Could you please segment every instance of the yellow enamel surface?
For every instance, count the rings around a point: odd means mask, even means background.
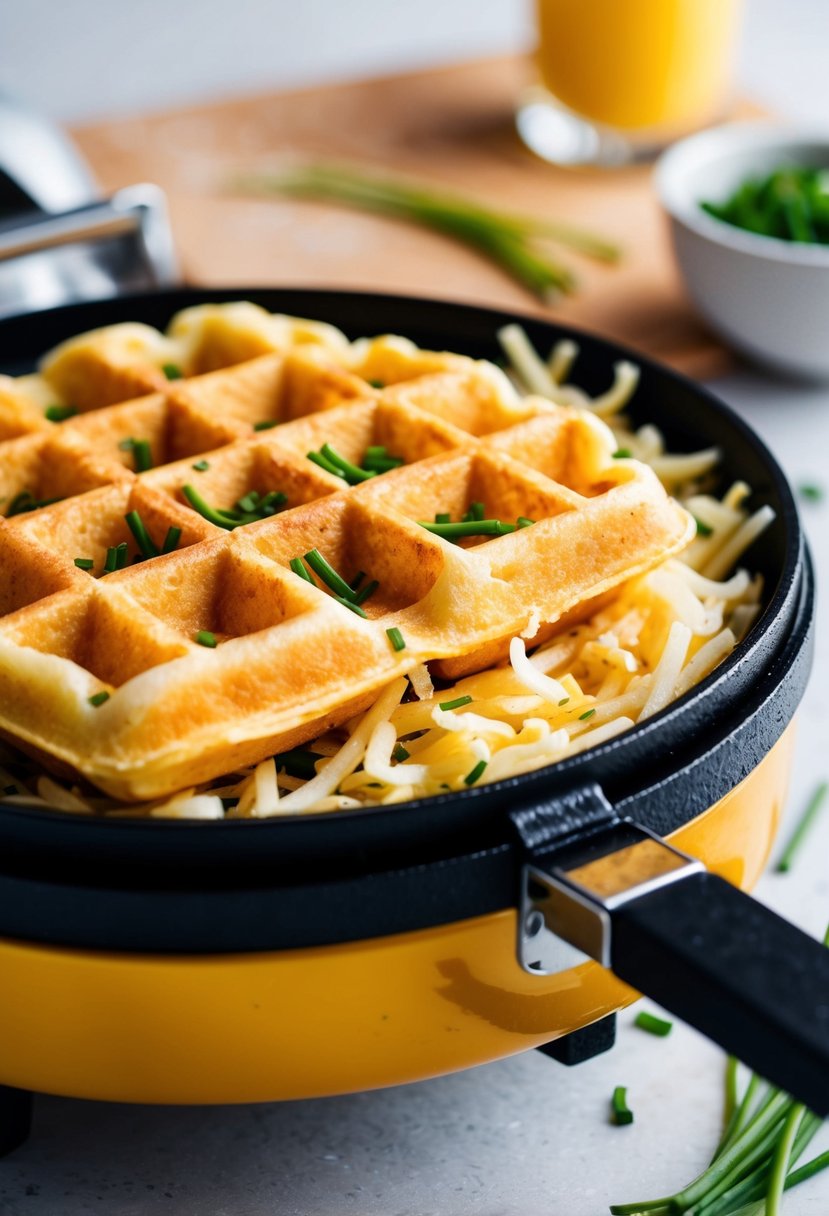
[[[332,947],[242,955],[165,957],[70,950],[0,940],[0,1083],[52,1093],[120,1101],[205,1103],[279,1100],[368,1089],[437,1075],[528,1049],[592,1021],[630,1002],[636,995],[593,962],[548,978],[523,974],[515,960],[515,912],[504,912],[431,930]],[[738,789],[670,838],[731,881],[748,888],[756,881],[768,855],[785,796],[792,744],[791,729]]]

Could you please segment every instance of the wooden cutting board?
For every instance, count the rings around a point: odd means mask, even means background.
[[[139,181],[157,182],[168,194],[175,236],[188,279],[196,284],[318,286],[376,289],[455,299],[552,316],[619,340],[691,374],[705,376],[723,370],[730,356],[692,311],[672,262],[666,224],[655,199],[648,166],[611,170],[561,170],[542,163],[523,148],[513,130],[513,108],[532,71],[526,59],[506,58],[347,84],[215,103],[208,106],[76,128],[74,135],[106,192]],[[234,193],[231,180],[241,170],[279,165],[307,156],[331,158],[418,176],[496,206],[572,221],[618,241],[625,250],[622,263],[613,268],[561,251],[578,274],[579,292],[547,309],[483,258],[449,240],[407,224],[328,205],[277,198],[246,198]]]

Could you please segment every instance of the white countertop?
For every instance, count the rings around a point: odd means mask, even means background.
[[[117,1106],[44,1097],[37,1099],[33,1139],[0,1166],[1,1216],[157,1216],[561,1216],[600,1216],[610,1203],[673,1192],[704,1166],[716,1141],[721,1107],[723,1054],[678,1022],[669,1039],[655,1039],[631,1026],[635,1010],[620,1015],[618,1042],[613,1052],[569,1070],[534,1052],[450,1077],[380,1092],[281,1105],[183,1109]],[[98,53],[112,33],[98,0],[84,0],[26,64],[32,26],[63,19],[50,0],[35,0],[6,15],[4,82],[63,117],[92,114],[88,80],[98,101],[106,82],[82,69],[67,49],[72,38]],[[792,5],[753,0],[745,77],[758,94],[797,118],[829,113],[823,69],[828,13],[821,0],[793,0]],[[794,483],[819,482],[829,490],[829,388],[803,388],[744,369],[715,387],[753,424],[779,458]],[[829,814],[824,814],[791,875],[766,875],[755,894],[817,936],[829,920]],[[802,708],[788,819],[796,818],[817,782],[829,775],[829,645],[819,629],[815,671]],[[475,38],[461,36],[472,8],[465,2],[440,0],[453,33],[442,58],[508,49],[525,39],[526,19],[510,16],[506,0],[494,6]],[[394,19],[398,59],[373,43],[356,53],[352,6],[342,6],[344,39],[329,37],[341,76],[367,66],[387,68],[438,57],[423,36],[407,59],[403,49],[398,6],[374,5]],[[217,83],[223,92],[293,82],[303,64],[284,42],[259,39],[274,63],[271,75],[253,46],[250,72],[242,61]],[[829,586],[829,498],[821,504],[801,504],[822,588]],[[786,1216],[825,1216],[829,1202],[829,1172],[786,1196]],[[160,72],[143,73],[144,94],[126,86],[136,72],[120,72],[121,95],[132,109],[173,101],[171,80],[158,91]],[[630,1128],[611,1127],[606,1114],[614,1085],[626,1083],[637,1120]],[[181,45],[183,10],[193,18],[195,5],[170,6],[154,0],[149,8],[165,9],[165,47]],[[210,29],[228,26],[211,2],[199,36],[210,45]],[[57,61],[74,64],[75,92],[70,96]],[[305,8],[305,23],[322,22],[324,5],[317,0]],[[408,9],[421,31],[429,27],[422,5]],[[204,95],[211,58],[208,53],[200,62]],[[184,80],[195,79],[191,56],[184,57]],[[247,15],[270,6],[239,0]],[[141,29],[129,44],[141,56]],[[285,16],[289,6],[276,2],[269,10]],[[825,1132],[813,1145],[818,1152],[829,1143]]]

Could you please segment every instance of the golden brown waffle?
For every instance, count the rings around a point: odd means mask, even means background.
[[[44,378],[27,377],[7,387],[8,416],[28,418],[28,431],[0,443],[0,495],[7,509],[23,493],[53,503],[7,518],[0,528],[0,731],[56,769],[80,773],[118,798],[143,799],[165,795],[305,741],[367,706],[385,683],[423,661],[450,677],[492,663],[516,633],[538,639],[549,624],[663,559],[688,541],[694,525],[643,464],[613,458],[612,434],[590,414],[515,395],[496,368],[457,356],[428,354],[394,338],[350,345],[311,324],[277,319],[288,353],[262,353],[263,342],[278,342],[259,316],[245,337],[243,307],[231,305],[230,324],[222,329],[220,310],[184,314],[166,337],[133,325],[82,337],[45,360],[43,375],[83,412],[43,426]],[[228,532],[195,511],[182,490],[189,483],[214,508],[226,509],[250,492],[286,494],[285,510]],[[360,571],[378,587],[357,616],[318,579],[304,580],[289,563],[315,549],[350,583]],[[458,520],[478,501],[491,519],[536,521],[509,534],[450,542],[420,526],[443,512]],[[353,487],[307,458],[326,443],[357,466],[373,444],[405,462]],[[124,517],[134,510],[159,548],[171,527],[181,531],[175,551],[144,561]],[[137,474],[131,439],[147,441],[153,467]],[[107,552],[126,544],[125,567],[103,574]],[[178,371],[215,370],[168,380],[160,368],[173,351]],[[107,403],[140,385],[142,395],[115,405]],[[406,648],[396,650],[388,630],[398,630]]]

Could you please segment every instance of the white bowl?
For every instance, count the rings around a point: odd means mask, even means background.
[[[788,374],[822,380],[829,379],[829,246],[798,243],[753,234],[710,216],[700,207],[702,201],[724,202],[747,177],[761,177],[784,164],[829,167],[829,131],[803,131],[768,123],[739,123],[710,129],[679,142],[660,158],[656,170],[656,188],[662,204],[669,217],[675,253],[690,295],[701,312],[728,343],[754,360]]]

